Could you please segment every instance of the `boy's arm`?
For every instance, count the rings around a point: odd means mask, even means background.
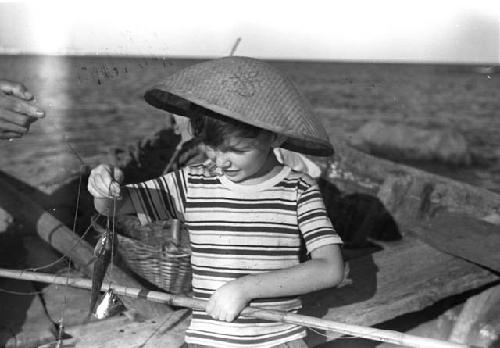
[[[344,276],[344,264],[341,254],[339,245],[333,244],[320,247],[311,252],[311,259],[305,262],[289,268],[253,275],[246,276],[227,283],[216,291],[211,298],[207,306],[207,313],[220,320],[232,321],[252,299],[280,297],[304,294],[314,291],[335,286],[341,282]]]
[[[122,190],[123,193],[121,197],[116,199],[110,198],[102,198],[94,197],[94,206],[97,212],[102,215],[107,216],[123,215],[136,213],[129,195],[128,190]]]

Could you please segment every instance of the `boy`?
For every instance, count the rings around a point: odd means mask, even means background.
[[[307,113],[301,97],[281,75],[264,63],[249,58],[229,57],[188,68],[168,78],[164,84],[146,94],[146,100],[155,106],[190,117],[193,136],[200,140],[205,154],[216,168],[208,174],[204,165],[190,166],[143,183],[128,185],[122,190],[117,182],[123,174],[115,168],[102,165],[93,170],[89,179],[89,191],[95,198],[96,210],[109,215],[114,211],[113,196],[121,196],[117,210],[119,214],[136,213],[144,223],[156,219],[177,218],[183,220],[189,232],[192,252],[193,292],[196,298],[208,300],[206,312],[193,311],[191,324],[186,333],[186,341],[190,347],[304,347],[305,328],[295,325],[270,322],[237,316],[246,305],[296,312],[301,305],[297,295],[337,285],[343,278],[343,263],[339,248],[340,240],[329,221],[316,182],[307,175],[294,171],[278,162],[272,149],[285,145],[294,150],[318,154],[331,153],[331,146],[322,130]],[[300,257],[305,248],[311,257],[300,264]],[[298,130],[292,127],[298,123]]]

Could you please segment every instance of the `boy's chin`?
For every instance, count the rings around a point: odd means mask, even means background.
[[[235,173],[232,175],[229,173],[224,173],[224,176],[229,180],[235,183],[242,184],[246,183],[245,182],[255,177],[252,176],[245,175],[242,173]]]
[[[243,178],[236,176],[232,177],[227,175],[225,175],[226,178],[231,181],[235,183],[244,183],[247,178],[243,177]]]

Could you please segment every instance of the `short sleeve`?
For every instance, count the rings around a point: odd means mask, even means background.
[[[178,171],[171,172],[158,178],[135,184],[129,184],[125,186],[129,194],[133,206],[141,223],[144,224],[158,220],[167,220],[173,218],[183,220],[186,192],[186,178],[189,172],[189,166]]]
[[[299,179],[298,188],[298,197],[297,206],[298,222],[299,228],[303,236],[308,253],[322,246],[333,244],[342,244],[342,240],[335,231],[331,222],[327,214],[325,206],[318,186],[314,180],[308,176],[304,175]]]

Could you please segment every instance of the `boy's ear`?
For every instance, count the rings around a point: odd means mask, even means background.
[[[285,135],[279,134],[274,133],[274,139],[271,144],[272,149],[273,148],[277,148],[281,146],[286,140],[287,138]]]

